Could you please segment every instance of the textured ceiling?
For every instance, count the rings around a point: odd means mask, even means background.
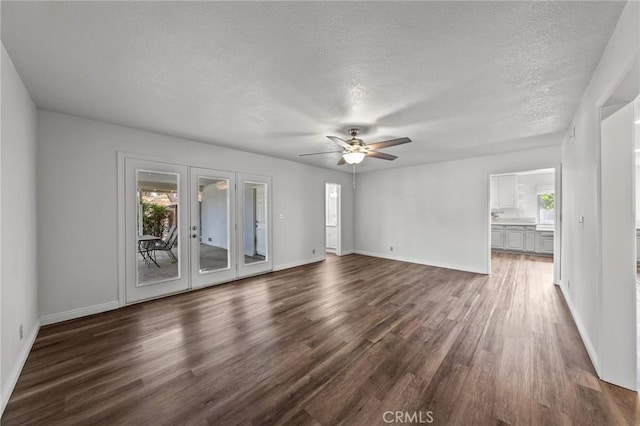
[[[415,142],[384,150],[401,158],[391,162],[367,158],[358,168],[363,171],[517,150],[558,143],[556,132],[564,132],[623,8],[623,2],[274,2],[2,2],[2,40],[38,107],[336,169],[338,154],[299,158],[298,154],[333,149],[325,134],[346,137],[346,129],[357,123],[363,126],[364,142],[407,136]]]

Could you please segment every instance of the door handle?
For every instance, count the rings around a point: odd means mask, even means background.
[[[194,239],[198,237],[198,234],[194,234],[196,233],[192,234],[192,238],[194,238]]]

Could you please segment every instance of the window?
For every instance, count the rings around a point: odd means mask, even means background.
[[[553,225],[555,217],[555,197],[553,192],[549,192],[545,193],[538,193],[537,197],[538,213],[538,223],[540,224]]]

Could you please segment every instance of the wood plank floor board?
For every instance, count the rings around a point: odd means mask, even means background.
[[[435,425],[640,425],[639,395],[598,380],[560,291],[551,282],[553,264],[549,258],[502,253],[493,255],[491,276],[356,255],[328,257],[326,261],[161,299],[42,328],[2,418],[2,425],[39,424],[135,425],[139,424],[230,425],[382,425],[385,412],[432,413]]]

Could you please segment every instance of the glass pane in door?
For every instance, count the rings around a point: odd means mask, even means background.
[[[199,226],[199,272],[203,273],[230,268],[230,241],[229,228],[230,216],[229,205],[230,201],[229,190],[230,183],[228,179],[220,178],[198,177]]]
[[[244,181],[244,195],[243,228],[244,242],[244,263],[249,264],[257,262],[264,262],[267,258],[267,209],[266,184],[257,182],[248,182]]]
[[[174,279],[180,276],[178,247],[179,235],[178,225],[179,221],[178,196],[179,178],[178,174],[141,170],[136,172],[137,226],[137,285],[145,285]]]

